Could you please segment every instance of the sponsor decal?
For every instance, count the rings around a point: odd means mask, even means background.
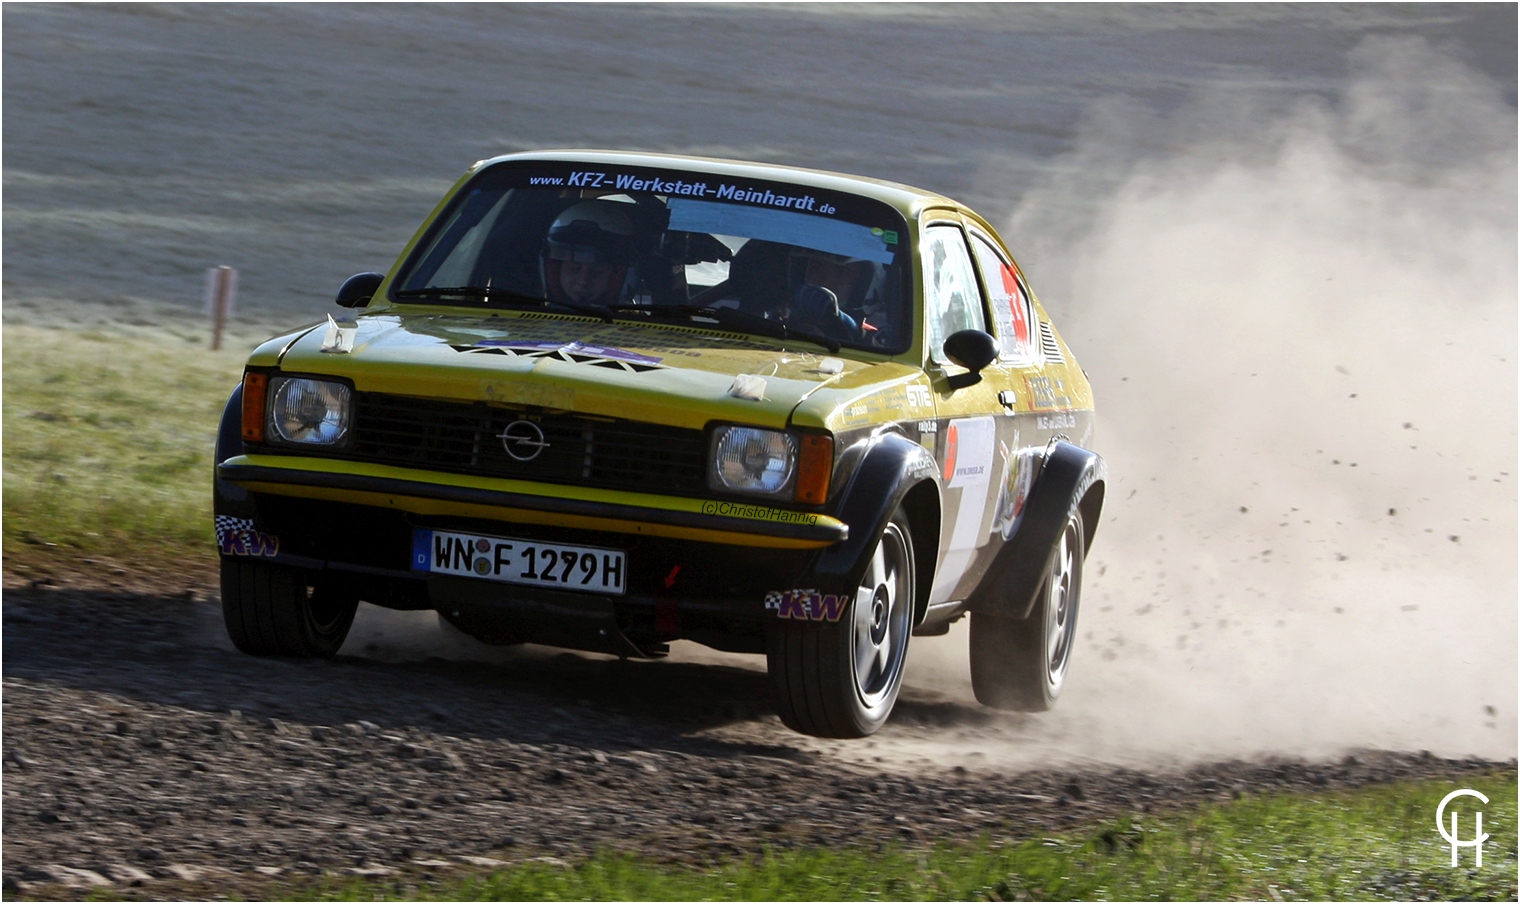
[[[1065,429],[1074,428],[1078,425],[1074,414],[1066,412],[1046,416],[1038,416],[1035,423],[1039,429]]]
[[[944,431],[946,446],[943,471],[946,489],[959,489],[959,493],[947,494],[945,520],[950,536],[940,568],[936,570],[934,587],[930,598],[945,599],[941,594],[951,592],[962,577],[976,550],[988,541],[991,532],[982,530],[988,510],[989,488],[996,449],[996,419],[991,415],[951,420]]]
[[[952,420],[947,427],[946,436],[947,446],[945,460],[944,477],[949,487],[980,485],[989,482],[996,435],[995,420],[989,416]]]
[[[920,384],[913,384],[905,387],[909,404],[915,407],[932,407],[932,396],[928,386]]]
[[[817,525],[819,516],[813,513],[792,511],[768,506],[742,503],[706,501],[701,506],[702,513],[712,515],[808,525]]]
[[[576,171],[564,176],[533,176],[528,179],[529,186],[564,186],[648,192],[670,196],[704,197],[827,214],[835,213],[837,209],[809,194],[791,195],[729,183],[710,183],[706,181],[649,177],[590,171]]]
[[[277,536],[256,530],[253,519],[238,518],[227,516],[215,516],[215,531],[219,551],[224,555],[251,556],[277,556],[279,549],[279,540]]]
[[[908,468],[908,475],[910,479],[921,479],[931,477],[937,473],[937,466],[931,454],[925,449]]]
[[[795,589],[786,591],[773,591],[766,594],[765,609],[776,611],[778,617],[792,620],[838,622],[850,602],[848,594],[819,594],[815,589]]]
[[[1005,476],[1000,494],[994,528],[1006,540],[1010,538],[1015,530],[1027,500],[1035,470],[1035,449],[1009,450],[1005,445],[1001,450],[1005,460]],[[1019,442],[1016,434],[1013,442]]]
[[[1059,407],[1050,378],[1041,376],[1025,376],[1024,379],[1032,407],[1036,409],[1051,409]]]

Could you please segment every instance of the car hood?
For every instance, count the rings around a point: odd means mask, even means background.
[[[679,426],[700,428],[713,419],[785,427],[794,408],[823,386],[835,390],[841,402],[909,378],[917,371],[900,363],[851,360],[812,346],[689,327],[619,322],[610,324],[538,313],[485,315],[384,313],[358,317],[347,351],[324,350],[332,330],[324,325],[279,340],[278,364],[284,372],[344,376],[360,391],[526,405]]]

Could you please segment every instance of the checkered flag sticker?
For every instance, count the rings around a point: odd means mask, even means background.
[[[218,546],[224,548],[229,545],[230,537],[239,531],[252,531],[256,528],[253,519],[216,515],[215,520],[215,532]]]

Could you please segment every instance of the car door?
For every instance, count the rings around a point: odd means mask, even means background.
[[[1005,396],[1007,419],[998,480],[996,512],[993,518],[991,544],[995,548],[1016,533],[1023,509],[1051,440],[1063,439],[1085,447],[1091,442],[1093,419],[1090,390],[1084,375],[1066,356],[1052,326],[1044,320],[1021,272],[992,234],[971,223],[970,242],[992,316],[993,329],[999,340],[999,362],[1009,386]]]
[[[948,212],[925,219],[919,244],[924,300],[926,363],[935,401],[935,452],[944,488],[940,559],[928,605],[933,606],[959,600],[975,586],[990,559],[988,544],[996,511],[1004,452],[1014,433],[1000,400],[1009,387],[1009,370],[999,361],[983,369],[981,381],[958,389],[950,387],[951,377],[967,371],[949,360],[943,349],[944,339],[962,329],[988,330],[988,310],[961,217]]]
[[[1040,424],[1036,412],[1036,397],[1044,403],[1048,394],[1048,381],[1041,372],[1042,358],[1038,322],[1029,291],[1017,267],[995,239],[974,224],[969,228],[970,244],[991,315],[992,331],[998,340],[1001,374],[1006,383],[1001,400],[1006,417],[999,453],[995,509],[991,527],[991,544],[995,547],[1006,541],[1015,531],[1051,433],[1048,423]]]

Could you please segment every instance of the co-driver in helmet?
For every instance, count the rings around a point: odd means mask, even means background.
[[[542,256],[543,278],[547,297],[552,300],[584,304],[608,305],[623,301],[635,280],[636,235],[630,218],[620,209],[621,203],[603,200],[584,200],[572,205],[556,218],[547,233]]]

